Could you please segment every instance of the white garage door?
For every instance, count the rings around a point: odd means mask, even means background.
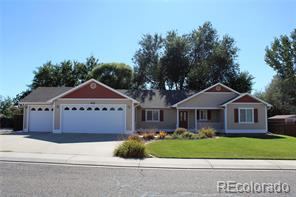
[[[62,132],[67,133],[67,132],[72,133],[123,133],[125,129],[125,105],[97,105],[94,104],[90,105],[62,105],[62,115],[61,119],[62,125]]]
[[[30,106],[29,109],[29,131],[34,132],[52,132],[52,130],[53,110],[51,106]]]

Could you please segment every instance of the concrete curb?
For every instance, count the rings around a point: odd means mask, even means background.
[[[0,161],[7,162],[14,162],[37,163],[53,164],[76,165],[98,166],[107,167],[120,167],[143,168],[175,169],[211,169],[248,170],[296,170],[296,160],[242,160],[220,159],[171,159],[149,158],[141,160],[137,159],[125,159],[114,157],[98,157],[94,155],[77,155],[55,154],[28,153],[4,152],[0,152]]]

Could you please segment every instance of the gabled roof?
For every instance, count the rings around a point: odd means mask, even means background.
[[[129,96],[133,98],[139,102],[141,107],[146,108],[165,108],[169,107],[195,93],[193,92],[189,92],[177,90],[157,90],[153,89],[155,90],[117,90],[124,94]]]
[[[94,79],[91,79],[87,81],[67,91],[49,100],[48,102],[51,102],[68,94],[80,88],[89,83],[93,82],[98,84],[104,87],[105,88],[109,89],[111,91],[124,97],[125,98],[132,100],[133,102],[137,103],[139,102],[134,99],[114,89]]]
[[[38,88],[34,90],[28,95],[19,102],[20,104],[24,104],[28,102],[46,103],[49,100],[73,88],[74,87],[38,87]]]
[[[180,101],[173,105],[173,107],[178,107],[176,106],[184,102],[189,100],[194,97],[199,95],[209,90],[218,85],[219,85],[239,95],[240,93],[223,84],[221,83],[217,83],[205,89],[190,96]]]
[[[237,98],[236,96],[235,98],[228,101],[220,105],[225,106],[236,101],[237,100],[245,96],[247,96],[251,97],[259,102],[260,102],[268,106],[269,107],[273,106],[272,105],[252,95],[248,93],[242,93],[244,94],[240,94]]]

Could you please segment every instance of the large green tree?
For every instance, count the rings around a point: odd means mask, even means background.
[[[189,44],[188,40],[186,36],[179,36],[176,31],[172,31],[167,34],[164,45],[164,53],[162,57],[161,58],[161,69],[164,74],[166,82],[166,85],[171,89],[175,88],[173,89],[181,90],[185,88],[186,78],[190,68],[189,59]]]
[[[276,76],[263,95],[265,99],[273,105],[273,109],[274,113],[283,114],[292,113],[296,114],[296,28],[291,33],[290,37],[286,35],[283,35],[278,38],[275,38],[270,47],[266,47],[265,62],[277,72]]]
[[[198,91],[210,86],[218,82],[224,83],[240,92],[250,92],[252,88],[252,82],[253,78],[248,72],[240,72],[237,60],[238,54],[238,49],[235,45],[234,39],[227,35],[223,36],[221,40],[218,34],[210,22],[207,22],[189,34],[179,35],[174,31],[168,32],[164,40],[158,35],[145,35],[140,42],[140,48],[136,53],[134,57],[135,69],[135,79],[139,82],[136,87],[148,87],[164,89],[184,89]]]
[[[165,84],[164,75],[160,65],[160,57],[162,56],[163,38],[158,34],[151,35],[149,34],[144,35],[139,43],[140,47],[136,52],[133,58],[133,62],[135,63],[134,69],[135,75],[134,82],[136,88],[146,88],[148,87],[161,89],[165,89]]]
[[[96,79],[105,84],[113,88],[118,89],[127,89],[131,88],[132,84],[133,72],[130,66],[127,65],[122,63],[109,63],[105,64],[102,64],[95,67],[90,73],[90,77]]]

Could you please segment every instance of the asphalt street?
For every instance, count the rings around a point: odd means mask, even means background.
[[[125,196],[131,197],[136,196],[171,196],[175,197],[184,196],[280,196],[296,196],[296,170],[268,170],[264,171],[244,170],[190,170],[158,169],[120,168],[99,167],[89,166],[59,165],[45,164],[20,163],[7,162],[0,162],[0,197],[13,196],[26,196],[30,197],[39,196],[61,197],[66,196]],[[259,194],[253,193],[227,193],[223,192],[219,193],[217,190],[217,181],[232,181],[240,183],[249,183],[253,182],[258,183],[288,183],[290,191],[287,193],[269,193],[267,192]]]

